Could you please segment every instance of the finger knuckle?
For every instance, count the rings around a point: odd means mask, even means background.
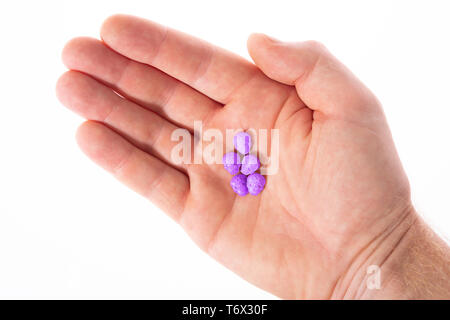
[[[321,42],[316,40],[309,40],[305,42],[305,45],[311,50],[318,54],[320,54],[326,51],[327,50],[325,45]]]

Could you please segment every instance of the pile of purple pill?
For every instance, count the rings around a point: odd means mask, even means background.
[[[235,193],[241,196],[245,196],[249,193],[252,195],[258,195],[264,188],[266,182],[264,177],[260,174],[256,172],[260,167],[260,161],[255,155],[249,154],[251,147],[251,137],[248,133],[240,132],[234,136],[234,145],[239,154],[235,152],[229,152],[223,156],[223,163],[224,167],[230,174],[234,175],[232,178],[230,183],[232,188]],[[242,160],[240,155],[243,155]]]

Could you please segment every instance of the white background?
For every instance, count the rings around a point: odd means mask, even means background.
[[[139,15],[196,35],[247,57],[246,38],[252,32],[264,32],[284,40],[300,40],[315,39],[324,43],[372,89],[383,103],[402,160],[410,179],[415,207],[443,236],[450,236],[450,153],[449,148],[450,128],[450,76],[449,1],[269,1],[86,1],[4,1],[0,2],[0,245],[0,298],[255,298],[275,298],[245,282],[198,250],[181,229],[150,203],[128,190],[88,160],[77,148],[73,134],[82,119],[62,107],[54,95],[55,82],[64,69],[59,57],[64,43],[72,37],[82,35],[97,37],[101,23],[111,13],[126,13]]]

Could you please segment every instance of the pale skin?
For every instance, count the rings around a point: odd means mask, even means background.
[[[409,184],[398,157],[380,103],[370,91],[322,45],[315,42],[284,43],[260,34],[251,35],[247,44],[253,62],[185,34],[137,17],[115,15],[105,21],[101,30],[101,39],[75,38],[63,50],[63,61],[70,70],[61,76],[57,85],[57,95],[64,105],[87,119],[76,132],[79,146],[92,160],[110,172],[119,180],[154,203],[182,226],[197,245],[218,261],[248,281],[282,298],[336,299],[351,298],[450,298],[450,256],[448,246],[431,231],[418,216],[411,203]],[[281,150],[278,173],[267,177],[266,189],[257,196],[238,197],[230,188],[230,176],[220,164],[175,164],[171,157],[171,150],[178,143],[171,140],[171,133],[178,128],[193,129],[194,120],[202,120],[204,128],[231,129],[279,129]],[[374,290],[367,287],[367,268],[371,264],[381,268],[381,288]]]

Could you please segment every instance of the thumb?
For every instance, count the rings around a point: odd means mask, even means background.
[[[378,101],[370,91],[340,62],[320,43],[313,41],[290,43],[278,41],[263,34],[252,34],[248,40],[248,50],[256,65],[269,77],[279,82],[290,85],[295,85],[298,95],[308,107],[327,115],[349,118],[360,117],[363,113],[366,118],[371,113],[379,115],[381,111]]]

